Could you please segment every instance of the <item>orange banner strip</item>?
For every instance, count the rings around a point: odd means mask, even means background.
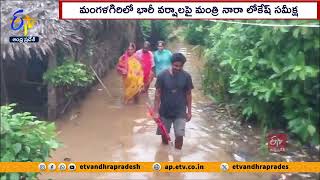
[[[225,162],[227,163],[219,162],[158,162],[160,163],[152,162],[72,162],[46,162],[42,163],[38,162],[0,162],[0,173],[9,172],[56,172],[54,173],[63,172],[152,172],[156,171],[161,172],[229,172],[233,173],[238,172],[246,172],[248,173],[261,172],[320,172],[320,162]]]

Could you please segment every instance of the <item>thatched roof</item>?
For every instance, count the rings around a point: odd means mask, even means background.
[[[37,56],[42,57],[49,53],[53,53],[53,48],[57,45],[62,45],[72,51],[72,44],[77,43],[77,44],[81,43],[82,38],[80,37],[79,26],[89,28],[88,21],[74,21],[58,20],[58,0],[28,1],[16,1],[6,0],[1,2],[1,55],[1,59],[9,59],[14,60],[19,57],[31,58],[30,50],[32,49],[36,52]],[[36,25],[28,31],[28,35],[38,36],[40,40],[38,43],[9,43],[9,36],[23,36],[23,30],[17,31],[11,30],[11,22],[13,17],[13,13],[19,9],[24,9],[23,15],[27,14],[31,17],[36,19]]]

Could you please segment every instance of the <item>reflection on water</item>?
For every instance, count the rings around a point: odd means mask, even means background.
[[[178,151],[167,145],[162,145],[160,137],[155,135],[156,124],[147,117],[145,103],[151,102],[154,96],[155,89],[151,87],[148,95],[143,94],[139,105],[132,104],[124,105],[121,102],[121,81],[114,70],[103,80],[105,84],[111,92],[113,98],[109,98],[105,92],[100,90],[100,86],[95,87],[78,108],[74,108],[69,114],[57,121],[58,129],[60,131],[59,138],[65,145],[54,152],[51,161],[64,161],[67,157],[72,161],[165,161],[239,161],[243,161],[245,156],[253,156],[248,152],[252,151],[240,138],[240,132],[235,129],[235,123],[228,124],[227,121],[219,121],[221,114],[217,114],[214,109],[210,106],[211,102],[204,97],[199,89],[201,84],[201,74],[199,73],[201,66],[200,62],[190,50],[191,48],[182,44],[175,44],[173,48],[187,54],[187,62],[184,68],[191,73],[196,88],[193,92],[193,118],[186,126],[186,134],[183,149],[182,151]],[[50,178],[55,179],[247,179],[270,179],[270,174],[235,174],[213,173],[161,173],[156,172],[152,173],[80,173],[76,174],[70,173],[47,174],[39,176],[40,179],[46,179]],[[248,137],[241,137],[247,140]],[[234,149],[238,150],[235,154]],[[171,131],[171,137],[174,137]]]

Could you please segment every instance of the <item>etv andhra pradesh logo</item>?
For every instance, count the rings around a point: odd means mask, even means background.
[[[286,150],[287,143],[288,137],[286,134],[280,133],[278,134],[272,134],[268,135],[268,148],[270,152],[285,152]]]
[[[28,15],[24,15],[23,13],[23,9],[19,9],[13,13],[13,18],[11,21],[11,30],[18,31],[22,29],[23,27],[23,35],[25,36],[11,36],[9,39],[10,42],[21,42],[19,43],[28,42],[37,42],[39,41],[39,37],[35,36],[28,36],[28,30],[34,27],[36,23],[36,20]]]

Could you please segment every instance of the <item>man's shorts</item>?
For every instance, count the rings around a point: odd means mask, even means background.
[[[165,118],[161,117],[161,119],[163,122],[166,128],[168,133],[170,133],[170,130],[172,125],[173,123],[173,125],[175,136],[183,136],[185,135],[185,131],[186,119],[184,118],[178,118],[174,119],[170,118]],[[161,135],[160,129],[158,127],[157,130],[156,134],[158,135]]]

